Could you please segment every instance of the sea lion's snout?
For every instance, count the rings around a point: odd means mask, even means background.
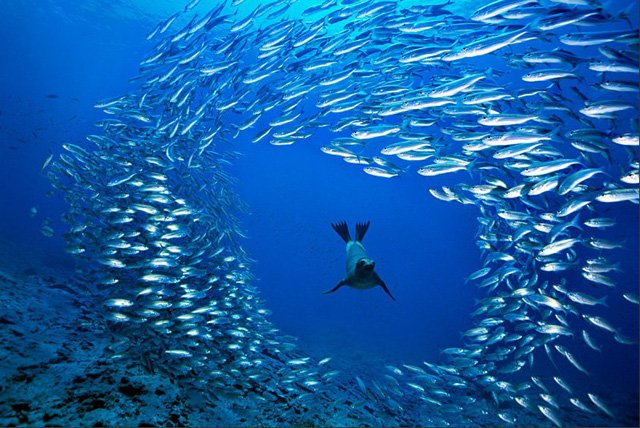
[[[372,260],[367,258],[363,258],[358,261],[357,266],[359,270],[368,272],[373,271],[375,266],[375,262]]]

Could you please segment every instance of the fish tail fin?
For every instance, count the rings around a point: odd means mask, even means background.
[[[370,224],[370,220],[365,223],[357,223],[356,226],[356,241],[362,242],[363,239],[367,231]]]
[[[347,224],[343,221],[344,222],[337,223],[333,223],[331,224],[333,228],[340,236],[345,242],[346,243],[347,243],[352,240],[351,239]]]

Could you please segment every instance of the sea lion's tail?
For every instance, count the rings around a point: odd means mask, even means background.
[[[357,223],[356,226],[356,241],[360,241],[361,242],[365,235],[367,231],[370,224],[370,220],[365,223]]]
[[[331,224],[333,228],[340,236],[343,240],[347,243],[351,241],[351,239],[347,224],[344,221],[339,223]]]

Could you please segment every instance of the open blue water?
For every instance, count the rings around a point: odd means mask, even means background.
[[[183,11],[186,1],[27,1],[3,3],[0,20],[0,214],[3,278],[13,278],[2,285],[4,336],[23,326],[17,344],[3,348],[0,425],[101,424],[272,425],[377,425],[506,424],[496,413],[515,415],[515,425],[552,425],[537,409],[540,392],[531,375],[558,390],[552,378],[561,375],[575,393],[549,392],[560,400],[563,425],[633,426],[638,424],[638,306],[621,297],[626,293],[638,297],[638,202],[607,203],[594,202],[580,211],[579,222],[595,216],[616,219],[616,225],[593,235],[622,245],[602,253],[620,269],[603,274],[615,280],[615,288],[589,282],[580,274],[584,259],[602,254],[584,247],[594,229],[568,229],[580,236],[577,268],[558,273],[539,272],[539,283],[558,284],[563,277],[568,288],[607,297],[607,307],[573,305],[577,313],[562,310],[572,334],[550,344],[553,362],[539,345],[535,351],[535,364],[504,377],[514,384],[530,383],[531,387],[517,392],[499,391],[513,397],[530,394],[538,399],[530,410],[483,390],[467,376],[457,373],[472,385],[459,396],[475,398],[484,411],[467,417],[432,409],[401,376],[396,397],[402,410],[385,408],[385,393],[369,392],[347,403],[343,394],[361,394],[355,375],[373,392],[372,382],[393,374],[387,366],[415,365],[427,370],[424,362],[449,365],[442,349],[465,346],[464,332],[478,325],[472,314],[481,299],[494,295],[465,278],[482,267],[487,253],[478,248],[480,203],[463,204],[435,199],[428,190],[465,183],[476,185],[493,173],[478,162],[461,172],[424,178],[415,171],[434,160],[405,163],[399,176],[388,179],[365,174],[362,168],[321,152],[336,136],[329,128],[353,112],[322,116],[327,128],[309,121],[319,96],[311,94],[300,103],[301,117],[294,124],[313,130],[312,136],[285,147],[269,144],[269,137],[255,144],[250,139],[281,113],[266,110],[255,128],[234,138],[235,126],[247,119],[253,88],[237,110],[210,122],[224,128],[215,144],[216,153],[237,152],[238,158],[221,167],[234,179],[227,185],[247,206],[237,213],[250,282],[271,314],[267,317],[286,342],[296,342],[298,358],[332,359],[319,366],[321,386],[289,392],[304,395],[309,414],[320,415],[330,401],[338,414],[352,405],[360,413],[339,419],[298,417],[295,403],[282,412],[282,420],[265,415],[281,411],[276,404],[262,404],[255,391],[239,396],[256,404],[242,419],[225,418],[211,409],[239,398],[223,398],[207,373],[215,368],[182,373],[175,385],[177,398],[196,377],[214,397],[207,402],[211,413],[183,414],[180,419],[156,417],[158,408],[169,408],[169,401],[152,404],[144,395],[128,403],[133,410],[125,417],[117,412],[119,395],[102,376],[88,395],[105,388],[105,409],[84,409],[72,399],[65,399],[68,414],[42,418],[71,385],[60,378],[34,374],[27,389],[18,375],[37,363],[45,370],[58,370],[57,365],[28,347],[29,333],[45,317],[73,329],[72,315],[77,308],[88,308],[87,317],[103,321],[108,313],[101,301],[122,296],[106,287],[96,294],[79,290],[66,315],[63,304],[16,299],[30,295],[29,287],[49,287],[56,282],[89,289],[111,269],[97,262],[103,255],[85,253],[82,259],[68,253],[64,235],[78,217],[63,221],[70,209],[64,188],[55,190],[43,164],[50,154],[56,162],[69,143],[93,150],[85,136],[105,132],[94,124],[111,116],[93,107],[96,103],[125,96],[139,97],[144,79],[129,81],[140,73],[140,62],[153,55],[160,37],[168,38],[218,6],[219,2],[203,0],[193,9],[182,14],[168,32],[147,42],[147,36],[172,14]],[[602,55],[597,47],[607,46],[635,55],[628,62],[638,68],[638,2],[613,1],[574,5],[544,0],[521,6],[518,10],[534,9],[525,24],[540,19],[544,8],[564,7],[560,14],[594,7],[593,26],[570,25],[539,38],[465,61],[425,66],[423,85],[429,89],[464,73],[487,72],[489,83],[513,94],[529,86],[519,78],[533,67],[517,63],[526,52],[553,49],[576,52],[584,61],[570,69],[578,76],[546,89],[561,106],[584,121],[559,111],[560,123],[552,124],[561,136],[573,129],[591,127],[608,135],[638,134],[638,91],[609,93],[595,86],[606,79],[638,83],[638,74],[595,73],[586,64]],[[376,269],[397,300],[393,301],[378,287],[364,291],[345,287],[332,294],[322,295],[344,277],[345,247],[330,225],[344,219],[354,234],[355,222],[371,221],[364,243]],[[127,353],[111,359],[107,343],[144,337],[136,346],[154,356],[155,342],[135,327],[125,332],[104,321],[95,341],[90,328],[80,336],[97,347],[65,362],[71,367],[106,358],[118,373],[127,373],[136,360]],[[580,159],[605,173],[593,179],[593,192],[601,190],[638,164],[638,147],[617,145],[607,142],[613,161],[593,152]],[[591,31],[636,32],[635,40],[581,47],[561,45],[557,35]],[[614,114],[616,119],[588,119],[578,112],[585,104],[574,89],[592,101],[615,99],[632,107]],[[237,22],[263,3],[246,0],[237,7],[226,1],[227,23],[202,35],[201,44],[229,36],[228,23]],[[582,312],[602,316],[632,343],[621,344],[606,330],[584,322]],[[88,192],[98,200],[111,192],[110,175],[89,167],[97,187]],[[436,115],[439,121],[422,132],[440,136],[459,124],[459,116]],[[304,10],[317,2],[296,1],[281,17],[310,26]],[[484,2],[452,1],[445,9],[467,20]],[[197,186],[185,179],[184,187],[174,183],[178,193],[194,206],[209,194],[197,194]],[[118,230],[118,226],[105,226],[107,215],[85,216],[97,237]],[[261,31],[279,18],[263,19],[239,34],[269,40]],[[552,346],[562,342],[589,372],[586,376]],[[563,205],[552,197],[541,211],[522,204],[509,206],[532,213],[555,212]],[[604,398],[615,413],[611,418],[586,398],[591,391]],[[134,124],[128,138],[143,147],[150,138]],[[262,61],[248,45],[242,67],[258,67]],[[259,378],[268,392],[282,386],[265,371]],[[603,350],[596,352],[585,345],[581,332],[586,329]],[[393,139],[367,142],[368,155],[374,155]],[[571,396],[579,396],[594,413],[586,413],[568,403]],[[442,155],[455,155],[464,143],[447,141]],[[569,156],[571,138],[560,137],[554,146]],[[334,383],[321,376],[328,369],[341,370]],[[57,390],[49,404],[39,399],[45,390]],[[398,2],[399,13],[424,2]],[[149,359],[170,372],[173,361]],[[455,38],[461,44],[472,42],[462,29]],[[252,86],[237,81],[231,87],[238,93]],[[367,80],[345,90],[368,91]],[[194,348],[216,349],[222,342],[212,341]],[[327,29],[326,38],[336,34],[345,22]],[[457,405],[454,387],[444,405]],[[183,83],[163,87],[169,97]],[[223,372],[232,368],[229,360],[214,367]],[[532,310],[534,323],[546,309],[540,307]],[[207,247],[204,241],[185,242],[183,246]],[[355,60],[365,62],[377,55],[371,51]],[[275,87],[287,78],[277,74],[270,83]],[[243,307],[238,325],[253,312]],[[215,101],[220,102],[233,91],[227,87]],[[116,146],[100,153],[107,156],[120,153]],[[448,389],[454,381],[438,374]],[[336,9],[355,3],[375,2],[337,2]],[[161,119],[180,113],[167,109]],[[400,124],[403,118],[395,116],[388,123]],[[136,153],[123,151],[135,164]],[[353,65],[345,60],[336,71]],[[521,113],[514,101],[510,113]],[[159,350],[172,349],[164,341]],[[21,291],[12,296],[7,287]],[[540,107],[532,102],[528,112]]]

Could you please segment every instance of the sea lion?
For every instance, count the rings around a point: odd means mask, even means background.
[[[381,286],[391,299],[395,300],[384,282],[374,270],[375,262],[369,258],[363,245],[362,240],[368,229],[370,222],[356,224],[356,235],[355,240],[351,239],[347,225],[344,221],[340,223],[332,224],[333,228],[345,242],[347,255],[346,264],[346,269],[347,275],[333,288],[323,293],[326,294],[334,292],[344,285],[358,289],[368,289],[377,286]]]

